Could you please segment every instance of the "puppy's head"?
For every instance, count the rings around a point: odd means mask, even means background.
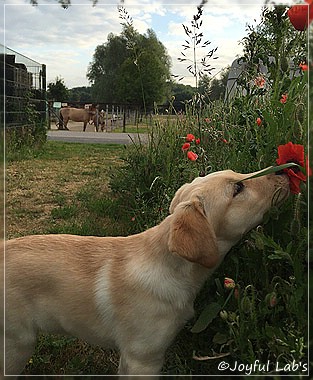
[[[183,185],[177,192],[170,205],[170,213],[173,214],[170,232],[169,247],[171,251],[175,252],[189,261],[196,262],[208,268],[214,267],[236,242],[247,232],[257,225],[262,222],[264,214],[275,204],[282,202],[289,194],[289,181],[287,176],[271,174],[251,179],[244,180],[256,173],[244,174],[236,173],[230,170],[225,170],[197,178],[191,183]]]

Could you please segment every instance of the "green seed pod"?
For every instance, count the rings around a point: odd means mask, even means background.
[[[251,132],[249,129],[246,133],[246,138],[248,141],[252,140],[253,137]]]
[[[242,309],[244,313],[250,313],[252,308],[251,302],[249,298],[250,297],[244,296],[241,301],[241,309]]]
[[[286,57],[283,57],[281,60],[281,69],[283,72],[287,72],[289,70],[289,66],[288,61]]]

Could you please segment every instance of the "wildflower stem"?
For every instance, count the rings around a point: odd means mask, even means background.
[[[276,166],[272,166],[261,171],[260,171],[256,174],[248,177],[241,181],[240,182],[245,181],[243,180],[251,179],[274,173],[282,170],[287,168],[294,167],[298,167],[300,170],[301,168],[302,167],[297,164],[293,163],[287,163],[282,165]]]

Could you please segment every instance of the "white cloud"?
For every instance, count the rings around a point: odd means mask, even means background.
[[[201,29],[204,35],[203,41],[209,40],[212,43],[205,49],[197,49],[198,58],[200,58],[213,48],[218,48],[214,56],[219,58],[210,62],[212,70],[212,75],[217,75],[222,69],[231,64],[236,57],[241,55],[243,49],[239,42],[246,34],[245,28],[247,23],[253,23],[253,18],[258,18],[261,11],[261,6],[254,6],[252,13],[251,8],[246,10],[245,18],[238,10],[238,6],[232,4],[226,8],[224,5],[219,7],[213,6],[205,8],[202,17],[203,23]],[[190,21],[192,18],[191,7],[184,6],[183,9],[184,16],[182,22],[170,21],[168,27],[168,34],[171,40],[165,43],[172,58],[173,65],[172,70],[173,74],[185,76],[184,83],[194,85],[195,80],[186,69],[189,63],[185,62],[179,63],[176,58],[181,57],[181,50],[192,60],[192,56],[190,56],[190,50],[183,50],[182,45],[187,38],[182,23],[191,28]],[[246,15],[250,12],[252,17]],[[196,10],[192,9],[193,13]]]
[[[36,7],[29,5],[29,0],[7,0],[4,7],[5,13],[5,41],[7,46],[35,60],[47,65],[48,82],[54,80],[56,76],[61,76],[68,87],[87,85],[86,72],[95,50],[96,46],[106,42],[109,33],[120,34],[122,27],[117,8],[118,1],[100,0],[94,8],[90,0],[72,0],[72,6],[65,10],[54,0],[38,0],[40,6]],[[173,64],[172,70],[174,74],[186,73],[186,65],[181,64],[177,61],[185,39],[185,35],[182,23],[189,25],[193,15],[197,12],[197,6],[201,1],[173,0],[141,0],[125,0],[124,5],[129,14],[133,19],[135,28],[141,33],[145,33],[147,29],[152,27],[159,38],[167,48]],[[203,9],[203,24],[204,40],[209,39],[212,43],[209,48],[218,46],[217,54],[220,58],[213,63],[219,70],[232,62],[236,55],[241,53],[242,47],[238,46],[238,41],[245,36],[245,24],[259,18],[263,1],[243,1],[209,0]],[[186,78],[185,84],[193,78]]]

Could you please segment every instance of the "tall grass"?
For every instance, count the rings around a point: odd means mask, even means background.
[[[292,197],[281,209],[272,209],[267,218],[267,223],[247,235],[230,253],[222,266],[208,282],[196,301],[197,318],[208,305],[208,312],[200,317],[208,320],[205,329],[193,337],[193,347],[197,354],[214,357],[218,353],[227,353],[228,362],[252,363],[257,360],[270,363],[270,367],[274,368],[277,362],[287,365],[295,361],[307,362],[307,255],[307,193],[304,185],[302,193]],[[272,106],[264,100],[261,106],[264,116],[263,125],[259,127],[252,121],[258,113],[250,114],[251,123],[241,119],[243,111],[251,110],[249,102],[239,101],[224,109],[220,103],[205,105],[200,114],[191,110],[183,117],[177,115],[176,123],[155,123],[147,143],[139,143],[127,149],[124,165],[116,170],[112,176],[110,185],[115,195],[115,201],[125,218],[124,222],[129,224],[129,233],[139,232],[158,223],[168,214],[169,203],[179,187],[197,176],[228,168],[246,173],[275,164],[277,146],[290,140],[298,143],[305,142],[305,113],[302,117],[303,125],[298,118],[297,103],[286,107],[276,100]],[[181,148],[187,132],[200,137],[201,143],[193,148],[198,155],[198,161],[190,162]],[[231,295],[222,286],[224,276],[234,278],[237,291]],[[305,75],[297,80],[304,97],[305,91]],[[210,365],[204,362],[201,373]],[[216,311],[223,309],[224,313],[222,318]],[[284,125],[280,120],[289,120]],[[211,315],[213,307],[216,314]]]

